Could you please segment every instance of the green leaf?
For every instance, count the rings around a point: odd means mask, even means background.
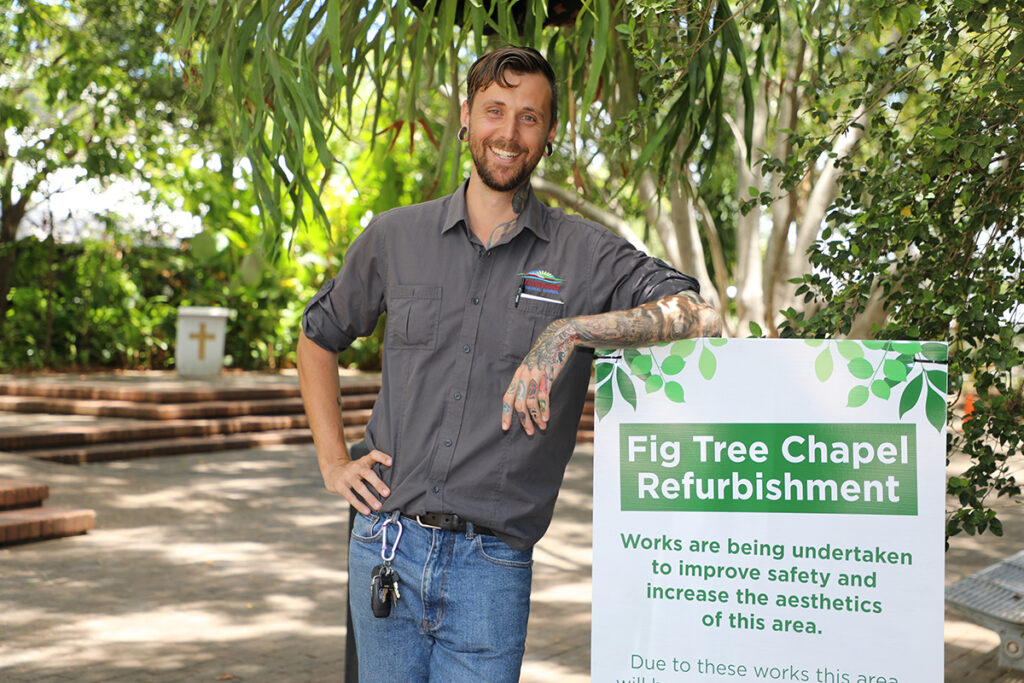
[[[636,410],[636,400],[637,400],[635,387],[632,382],[628,374],[622,368],[616,367],[616,381],[620,394],[626,402],[630,404]]]
[[[596,369],[596,384],[600,384],[606,380],[610,375],[615,366],[615,363],[611,361],[605,361],[601,362],[598,362]]]
[[[867,387],[860,385],[852,388],[849,393],[847,407],[858,407],[864,404],[869,399],[869,391]]]
[[[927,395],[925,408],[928,421],[937,429],[941,431],[945,424],[946,416],[946,405],[944,395],[929,389]]]
[[[645,380],[645,389],[647,393],[653,393],[661,389],[664,384],[664,381],[662,377],[657,375],[652,375]]]
[[[945,394],[947,390],[947,372],[940,370],[930,370],[926,372],[929,384],[941,393]]]
[[[665,395],[672,401],[678,403],[684,403],[685,401],[683,387],[678,382],[670,381],[665,384]]]
[[[652,359],[649,355],[640,354],[631,359],[629,364],[633,373],[639,376],[649,375],[652,369]]]
[[[685,368],[685,362],[682,357],[675,355],[669,355],[663,360],[661,367],[663,373],[667,375],[673,375],[677,374]]]
[[[919,400],[923,384],[923,375],[919,374],[908,383],[901,396],[899,406],[899,417],[901,418],[915,406]]]
[[[864,347],[871,350],[881,350],[890,348],[891,342],[883,340],[867,340],[863,342]]]
[[[859,343],[852,341],[838,341],[836,345],[839,352],[842,356],[848,360],[853,360],[859,358],[863,358],[864,354],[864,347]]]
[[[604,418],[611,409],[613,402],[613,389],[611,381],[598,386],[595,393],[595,409],[598,419]]]
[[[808,346],[817,347],[821,346],[825,341],[821,339],[808,339],[804,341]]]
[[[708,343],[712,346],[717,347],[722,347],[728,343],[728,339],[721,337],[713,337],[708,339]]]
[[[814,366],[816,376],[820,382],[826,382],[832,375],[834,367],[834,361],[830,350],[827,346],[816,358]]]
[[[862,358],[854,359],[849,362],[847,367],[851,375],[858,379],[869,379],[874,373],[874,369],[870,362]]]
[[[698,366],[701,374],[706,380],[711,380],[716,372],[717,366],[717,362],[715,356],[706,347],[701,353]]]
[[[697,345],[696,339],[684,339],[675,342],[671,345],[670,350],[671,354],[684,358],[690,355],[695,349]]]
[[[883,372],[886,378],[892,379],[900,382],[904,381],[907,377],[908,372],[905,364],[896,359],[886,359],[883,364]]]
[[[750,321],[749,324],[750,336],[754,338],[763,338],[764,336],[763,332],[760,326],[754,321]]]
[[[934,361],[944,361],[948,360],[948,349],[947,344],[935,342],[927,342],[922,344],[922,354],[926,359]]]
[[[891,391],[889,384],[884,380],[876,380],[871,383],[870,390],[874,395],[884,400],[889,400]]]
[[[190,240],[190,247],[197,260],[201,262],[206,262],[212,260],[219,252],[216,239],[212,232],[208,230],[200,233]]]
[[[921,344],[918,342],[897,342],[892,345],[893,350],[897,351],[902,355],[906,355],[912,358],[921,352]]]

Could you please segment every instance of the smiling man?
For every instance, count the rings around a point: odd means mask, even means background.
[[[583,409],[595,346],[626,348],[687,337],[720,335],[720,316],[699,298],[697,281],[640,252],[601,226],[539,203],[528,180],[541,158],[552,154],[557,122],[557,88],[552,68],[536,50],[509,46],[484,55],[470,69],[458,138],[469,146],[473,162],[469,179],[451,196],[377,215],[349,249],[342,269],[306,306],[298,352],[300,383],[326,489],[345,497],[359,512],[349,545],[350,596],[362,681],[518,681],[529,609],[533,546],[546,532]],[[336,354],[372,329],[387,310],[381,391],[365,433],[370,454],[351,459],[343,436]],[[371,606],[371,584],[398,586],[380,593],[376,611]]]

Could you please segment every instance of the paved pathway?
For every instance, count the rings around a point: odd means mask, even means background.
[[[31,479],[49,484],[52,505],[95,508],[98,528],[84,536],[0,549],[0,681],[341,681],[344,656],[344,596],[346,576],[343,539],[348,510],[322,487],[311,446],[285,446],[268,449],[158,458],[73,467],[0,453],[0,477]],[[575,683],[589,680],[592,448],[580,447],[570,465],[551,530],[537,548],[531,625],[522,681]],[[946,613],[946,682],[1021,683],[1024,677],[996,666],[996,634]],[[1024,548],[1024,511],[1016,500],[998,503],[1008,531],[1006,537],[955,537],[947,554],[947,584]],[[0,426],[34,416],[0,416]]]

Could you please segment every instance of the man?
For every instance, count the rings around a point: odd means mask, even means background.
[[[470,147],[473,163],[469,180],[450,197],[379,214],[352,245],[340,272],[307,305],[298,352],[300,383],[326,488],[345,497],[359,512],[350,542],[349,586],[361,676],[363,681],[518,681],[526,634],[533,546],[547,529],[567,462],[572,452],[590,375],[593,347],[632,347],[685,337],[720,335],[720,317],[697,296],[697,282],[636,250],[602,227],[539,203],[528,181],[542,154],[551,155],[556,131],[556,86],[552,68],[535,49],[509,47],[486,54],[471,67],[459,138]],[[366,433],[370,454],[350,460],[343,437],[336,354],[359,336],[372,332],[382,311],[387,311],[382,388]],[[399,595],[387,617],[371,616],[371,574],[384,558],[397,575]]]

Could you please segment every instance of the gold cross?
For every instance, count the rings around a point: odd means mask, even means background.
[[[199,360],[204,360],[205,354],[205,345],[206,341],[215,339],[215,335],[206,332],[205,323],[200,323],[200,327],[199,332],[190,334],[189,337],[193,339],[197,339],[199,342]]]

